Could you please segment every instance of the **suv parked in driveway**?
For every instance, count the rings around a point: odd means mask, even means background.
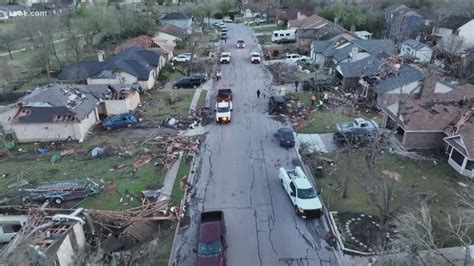
[[[175,82],[173,86],[173,89],[184,88],[196,88],[202,84],[202,80],[200,78],[194,77],[182,77],[182,78]]]
[[[269,113],[272,114],[276,114],[274,113],[281,114],[286,113],[286,104],[284,99],[280,96],[271,96],[269,99]]]
[[[117,115],[116,115],[103,121],[103,127],[109,130],[113,128],[128,127],[130,127],[138,122],[137,118],[132,114],[130,113],[125,113]]]

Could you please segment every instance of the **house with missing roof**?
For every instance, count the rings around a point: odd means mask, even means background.
[[[451,16],[440,22],[432,30],[432,36],[437,41],[437,46],[441,48],[445,51],[454,54],[462,55],[464,51],[474,46],[474,35],[471,33],[474,32],[474,19],[469,17],[457,16]]]
[[[13,104],[0,108],[0,123],[5,134],[13,134],[18,142],[23,143],[41,141],[72,140],[83,141],[92,127],[100,121],[101,115],[106,116],[134,111],[140,102],[138,87],[130,85],[82,85],[52,84],[44,87],[39,87]]]
[[[317,15],[312,15],[308,17],[298,18],[293,20],[289,20],[287,24],[289,29],[296,29],[296,42],[300,48],[305,48],[309,49],[313,40],[327,40],[334,37],[339,34],[343,33],[347,33],[348,35],[352,35],[351,33],[342,27],[332,22]],[[354,35],[352,39],[358,38]]]
[[[394,54],[395,50],[395,45],[391,40],[381,39],[361,40],[354,36],[344,33],[342,33],[328,40],[322,41],[313,41],[311,45],[311,59],[321,68],[326,66],[331,69],[343,62],[354,62],[363,59],[372,55],[377,56],[382,53],[390,54]]]
[[[462,86],[453,86],[440,80],[437,76],[432,75],[424,82],[419,91],[406,99],[404,104],[400,104],[399,98],[394,98],[390,95],[384,95],[379,102],[379,106],[384,114],[383,127],[392,129],[396,126],[396,135],[402,147],[406,149],[445,149],[449,156],[449,164],[458,172],[463,175],[473,177],[474,160],[472,151],[474,150],[474,129],[471,116],[474,100],[474,85],[466,84]],[[398,127],[396,122],[398,113],[400,113]]]
[[[433,52],[433,50],[425,44],[422,43],[416,40],[410,39],[408,39],[402,43],[400,51],[400,55],[412,58],[414,58],[415,63],[416,62],[422,63],[426,63],[430,62]]]
[[[163,25],[168,24],[173,25],[181,29],[186,33],[190,34],[191,33],[191,29],[192,19],[187,15],[183,13],[174,11],[175,12],[170,12],[166,14],[161,18],[161,22]]]
[[[385,11],[385,21],[392,36],[391,37],[397,44],[401,43],[411,35],[417,32],[420,28],[424,26],[425,21],[422,15],[402,4],[403,5],[395,5],[388,7]]]
[[[137,47],[129,47],[109,59],[102,62],[80,62],[71,64],[63,68],[57,79],[68,82],[72,82],[92,84],[138,84],[142,89],[147,90],[153,87],[160,70],[167,62],[160,52],[153,49],[148,49]]]

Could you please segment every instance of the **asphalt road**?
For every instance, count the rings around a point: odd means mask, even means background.
[[[220,88],[231,88],[234,93],[232,123],[225,125],[213,124],[204,144],[196,175],[190,211],[192,220],[189,228],[176,238],[176,265],[196,265],[196,244],[199,213],[203,210],[224,210],[227,229],[227,265],[273,265],[338,265],[333,249],[324,240],[325,231],[320,220],[305,220],[296,216],[293,206],[280,184],[278,177],[278,167],[293,167],[299,162],[295,149],[285,149],[280,147],[272,134],[284,124],[270,117],[266,111],[268,101],[262,96],[258,99],[256,93],[257,89],[269,88],[271,84],[271,77],[262,64],[254,65],[250,63],[250,52],[260,49],[250,29],[242,25],[228,24],[228,39],[226,43],[222,42],[223,51],[231,51],[232,56],[230,65],[222,65],[222,80],[214,82],[214,94]],[[243,39],[246,43],[246,49],[236,49],[237,39]]]

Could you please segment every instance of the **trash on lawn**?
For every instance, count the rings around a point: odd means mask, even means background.
[[[150,162],[153,158],[151,155],[147,154],[144,154],[140,156],[138,160],[133,163],[133,167],[136,168],[140,168],[144,166]]]
[[[60,160],[61,158],[62,157],[58,154],[56,154],[52,156],[50,160],[51,163],[54,163]]]
[[[75,150],[73,149],[66,149],[68,150],[63,150],[60,152],[60,156],[63,156],[75,154]]]
[[[389,177],[395,180],[396,181],[400,181],[401,177],[399,173],[391,171],[385,170],[383,170],[382,173],[388,177]]]
[[[116,190],[116,186],[114,185],[109,185],[104,188],[104,192],[108,194],[115,195],[117,191]]]
[[[91,152],[91,156],[94,158],[101,157],[104,153],[104,149],[100,147],[96,147],[94,148],[93,148]]]
[[[49,148],[47,147],[41,147],[36,150],[41,154],[44,154],[48,152],[49,152]]]
[[[159,194],[161,193],[161,189],[155,189],[151,190],[146,190],[142,191],[142,195],[143,194],[145,198],[151,199],[155,199],[158,198]]]

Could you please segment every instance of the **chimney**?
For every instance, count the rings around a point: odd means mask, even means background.
[[[357,59],[358,55],[358,47],[352,47],[351,55],[352,61],[353,62],[359,60]]]
[[[105,52],[103,50],[99,50],[98,53],[98,61],[100,62],[104,62],[105,60]]]

